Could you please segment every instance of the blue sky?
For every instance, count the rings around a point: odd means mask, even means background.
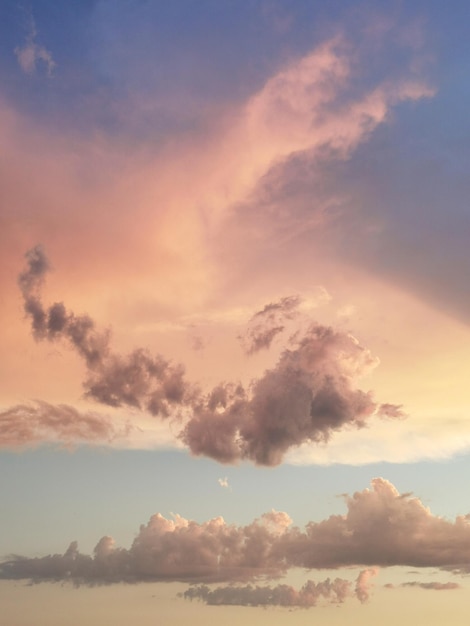
[[[468,471],[468,459],[463,456],[445,462],[413,464],[370,464],[359,466],[300,466],[284,465],[277,468],[223,467],[207,459],[191,459],[186,453],[166,451],[152,452],[122,450],[111,453],[104,450],[80,448],[70,452],[44,448],[19,454],[3,452],[2,457],[2,518],[10,530],[2,538],[2,554],[24,552],[31,554],[60,551],[66,548],[71,539],[78,539],[83,552],[91,552],[99,536],[111,532],[121,545],[129,545],[139,525],[157,510],[167,517],[176,512],[201,522],[219,515],[222,509],[229,523],[246,524],[269,509],[287,510],[297,525],[302,526],[310,520],[320,521],[330,515],[344,512],[344,503],[340,495],[360,490],[376,476],[386,476],[401,492],[412,491],[436,514],[451,519],[468,512],[459,484]],[[227,478],[229,489],[220,486],[219,478]]]

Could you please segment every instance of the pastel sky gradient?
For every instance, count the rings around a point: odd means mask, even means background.
[[[335,0],[70,0],[3,1],[0,5],[0,282],[0,594],[4,624],[22,626],[210,623],[307,624],[316,619],[325,624],[467,624],[470,563],[470,507],[465,481],[470,471],[470,390],[469,199],[470,133],[468,124],[470,7],[466,2]]]

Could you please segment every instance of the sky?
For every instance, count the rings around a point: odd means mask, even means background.
[[[470,470],[470,350],[468,274],[470,132],[468,128],[470,6],[464,1],[270,0],[69,0],[1,1],[0,6],[0,354],[0,596],[8,626],[150,625],[210,622],[304,625],[316,619],[326,625],[467,624],[470,563],[470,504],[464,482]]]

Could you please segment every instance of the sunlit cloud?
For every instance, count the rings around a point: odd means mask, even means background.
[[[247,581],[262,578],[279,578],[293,568],[314,569],[336,569],[340,567],[367,566],[356,579],[355,594],[362,603],[368,600],[370,579],[378,573],[376,568],[402,565],[423,568],[437,568],[468,574],[470,549],[470,515],[457,517],[453,522],[434,515],[418,498],[408,494],[402,494],[387,480],[378,477],[372,481],[371,488],[345,497],[347,514],[333,515],[320,522],[309,522],[303,530],[293,526],[291,518],[286,512],[270,511],[246,526],[235,526],[218,517],[204,523],[198,523],[176,515],[170,521],[159,514],[154,514],[146,525],[142,525],[130,549],[116,547],[113,538],[106,536],[100,539],[91,557],[80,553],[76,542],[72,542],[65,553],[34,558],[16,556],[0,564],[0,576],[6,579],[28,579],[34,581],[69,581],[76,584],[97,584],[156,580],[179,581]],[[209,592],[203,591],[202,596],[212,598]],[[244,590],[250,599],[253,592]],[[261,592],[271,597],[271,591]]]
[[[370,393],[355,388],[357,380],[377,365],[379,361],[351,335],[313,322],[302,332],[291,338],[289,347],[284,350],[273,368],[267,370],[247,388],[237,382],[221,382],[206,394],[187,379],[184,366],[141,348],[134,349],[129,355],[122,355],[112,350],[110,332],[99,330],[91,316],[72,313],[60,302],[45,308],[42,302],[43,283],[50,266],[43,249],[37,245],[26,253],[27,267],[19,276],[18,283],[23,297],[25,314],[30,319],[32,334],[37,341],[67,341],[85,362],[88,374],[84,383],[85,395],[97,402],[113,407],[128,407],[145,411],[160,419],[174,418],[185,423],[178,436],[193,454],[211,457],[223,463],[234,463],[246,459],[262,465],[278,465],[287,451],[304,443],[328,442],[334,432],[346,427],[364,428],[371,417],[400,418],[404,415],[400,406],[388,403],[377,404]],[[254,316],[255,326],[251,330],[251,339],[265,344],[266,325],[276,329],[279,320],[293,318],[300,301],[294,297],[287,297],[276,303],[270,303]]]

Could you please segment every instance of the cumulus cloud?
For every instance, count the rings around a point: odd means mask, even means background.
[[[350,335],[313,322],[304,334],[296,338],[293,347],[284,351],[275,366],[268,370],[247,389],[236,383],[221,384],[200,400],[194,403],[194,413],[181,434],[181,438],[194,454],[206,455],[225,463],[232,463],[242,459],[248,459],[262,465],[275,465],[280,463],[288,450],[306,442],[327,442],[334,432],[346,428],[363,428],[372,416],[381,414],[381,410],[374,400],[372,394],[356,388],[356,380],[379,362]]]
[[[205,395],[187,381],[183,365],[172,363],[160,355],[151,355],[146,349],[136,349],[128,355],[122,355],[111,350],[109,331],[99,331],[90,316],[70,313],[62,302],[44,308],[40,291],[50,264],[40,245],[26,253],[27,266],[18,279],[24,302],[24,309],[31,322],[33,335],[38,340],[67,340],[85,362],[88,372],[84,385],[86,396],[112,407],[127,406],[143,410],[161,418],[174,417],[183,413],[190,415],[178,436],[194,454],[208,456],[224,463],[234,463],[245,459],[267,466],[279,464],[288,450],[307,442],[327,442],[333,433],[347,427],[363,428],[373,415],[395,417],[401,414],[399,406],[388,404],[377,405],[370,393],[356,388],[356,380],[377,365],[378,361],[353,336],[313,322],[304,333],[291,339],[292,347],[283,351],[276,365],[246,387],[238,383],[221,383]],[[297,298],[289,297],[266,306],[256,317],[266,322],[280,316],[291,316],[300,303]]]
[[[347,514],[334,515],[320,522],[309,522],[303,530],[293,526],[290,517],[284,512],[270,511],[246,526],[229,525],[220,517],[201,524],[175,515],[171,521],[158,514],[152,516],[147,525],[142,525],[130,549],[118,548],[110,537],[103,537],[96,546],[93,556],[82,555],[74,542],[64,554],[33,558],[14,556],[0,564],[0,577],[6,579],[55,580],[68,580],[76,584],[93,584],[158,580],[198,582],[232,582],[281,577],[291,568],[316,569],[362,566],[369,568],[359,574],[354,589],[355,596],[362,602],[368,599],[370,580],[377,572],[377,567],[395,566],[432,567],[468,573],[470,558],[470,515],[457,517],[454,522],[435,516],[416,497],[398,492],[394,486],[383,478],[376,478],[370,488],[346,497]]]
[[[291,521],[287,514],[271,512],[243,527],[229,525],[220,517],[201,524],[183,518],[176,514],[171,521],[158,514],[152,516],[147,525],[143,525],[129,550],[115,547],[113,539],[105,536],[99,541],[92,556],[79,554],[76,542],[72,542],[64,554],[32,559],[14,557],[0,565],[0,577],[11,579],[30,579],[36,581],[54,581],[69,580],[76,584],[92,584],[154,580],[181,581],[219,581],[246,580],[261,576],[278,577],[286,571],[285,565],[276,557],[271,556],[272,545],[286,530]]]
[[[17,448],[40,444],[45,441],[58,442],[68,444],[87,442],[105,443],[111,441],[118,435],[123,434],[122,430],[117,430],[110,419],[93,413],[83,413],[70,406],[64,404],[52,405],[43,401],[37,401],[33,404],[19,404],[0,412],[0,448]]]
[[[400,494],[396,488],[385,479],[377,478],[372,481],[371,487],[346,498],[348,511],[346,515],[333,516],[319,523],[312,522],[307,525],[305,532],[294,531],[282,539],[282,551],[293,556],[292,565],[308,568],[333,567],[358,564],[376,566],[405,565],[419,567],[439,567],[467,571],[470,554],[470,516],[460,516],[453,522],[434,515],[419,499],[408,494]]]
[[[323,581],[317,582],[309,580],[298,590],[288,584],[281,584],[274,586],[260,586],[256,585],[236,586],[232,585],[211,589],[206,585],[192,586],[180,595],[189,600],[198,599],[209,605],[271,606],[308,608],[317,606],[319,602],[334,604],[343,603],[346,599],[355,595],[363,603],[362,597],[357,592],[357,583],[355,593],[349,580],[338,578],[332,579],[328,578]],[[361,587],[362,595],[367,594],[364,572],[360,572],[358,579],[364,577]]]
[[[36,70],[39,63],[44,65],[48,76],[51,76],[56,65],[56,63],[53,58],[51,52],[42,45],[38,44],[36,40],[37,36],[37,28],[33,17],[30,13],[28,16],[28,31],[24,45],[16,47],[14,51],[21,69],[27,74],[33,74]]]

